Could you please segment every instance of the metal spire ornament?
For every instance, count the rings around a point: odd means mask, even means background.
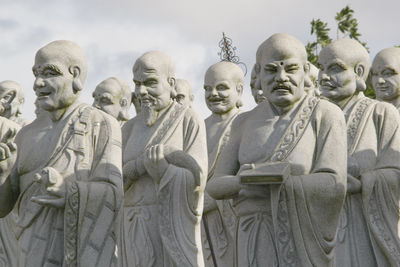
[[[241,64],[244,68],[244,72],[246,76],[247,73],[247,67],[244,63],[240,61],[240,59],[236,54],[236,47],[232,45],[232,39],[226,36],[224,32],[223,31],[223,36],[219,43],[220,51],[221,52],[218,52],[219,57],[220,55],[221,61],[226,61],[234,63],[240,66]]]

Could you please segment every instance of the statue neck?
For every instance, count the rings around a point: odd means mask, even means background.
[[[212,115],[216,121],[223,121],[227,120],[237,113],[239,109],[235,105],[235,107],[228,111],[224,113],[216,114],[218,113],[213,113]]]

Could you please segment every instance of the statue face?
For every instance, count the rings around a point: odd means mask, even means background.
[[[169,104],[171,100],[171,93],[173,86],[168,81],[168,74],[163,72],[161,67],[157,66],[153,64],[144,61],[138,63],[139,65],[134,72],[135,93],[142,106],[144,105],[148,105],[154,108],[155,112],[161,110]]]
[[[17,94],[17,90],[15,88],[6,86],[0,86],[0,116],[4,117],[9,118],[16,115],[18,108],[20,104],[18,100]]]
[[[210,71],[206,73],[204,84],[205,98],[207,106],[213,113],[218,114],[223,114],[233,109],[238,101],[240,97],[240,93],[237,89],[237,84],[233,81],[231,76],[228,71],[217,70],[215,71]]]
[[[268,56],[274,53],[265,53],[268,55],[261,60],[260,80],[262,89],[265,96],[271,103],[277,106],[290,106],[299,100],[304,93],[304,76],[305,78],[304,63],[302,59],[293,54],[272,57]]]
[[[35,59],[35,63],[33,67],[33,72],[36,78],[34,83],[33,88],[37,96],[37,102],[40,108],[49,111],[65,108],[71,105],[77,97],[73,90],[72,84],[74,79],[73,75],[70,73],[69,68],[61,59],[51,58],[38,52],[38,53]]]
[[[356,82],[357,80],[357,76],[354,70],[354,66],[334,54],[338,53],[334,53],[328,49],[327,49],[319,54],[319,63],[320,67],[319,76],[320,90],[321,94],[329,99],[334,102],[338,102],[347,98],[351,97],[356,91],[357,86]]]
[[[400,57],[398,56],[387,53],[379,55],[374,59],[371,71],[371,81],[376,94],[376,98],[380,100],[386,101],[390,101],[394,100],[400,96]]]
[[[175,98],[177,102],[185,106],[191,106],[191,98],[190,94],[189,89],[188,89],[184,86],[176,86],[176,93],[177,93]]]
[[[263,93],[263,92],[260,88],[256,88],[255,85],[256,82],[255,79],[253,83],[253,79],[250,84],[251,92],[254,99],[257,104],[258,104],[266,100],[266,98]]]
[[[103,111],[117,119],[118,119],[120,113],[122,109],[121,102],[122,93],[120,86],[116,81],[112,80],[107,80],[107,81],[100,83],[96,88],[92,95],[94,99],[93,106]]]

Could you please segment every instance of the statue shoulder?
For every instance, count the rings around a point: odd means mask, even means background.
[[[343,111],[336,104],[332,103],[327,100],[323,99],[319,99],[319,103],[316,105],[313,118],[317,120],[329,120],[327,121],[336,120],[340,120],[344,122],[345,120]]]

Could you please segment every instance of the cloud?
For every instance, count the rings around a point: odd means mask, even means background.
[[[86,52],[89,62],[89,66],[86,90],[81,97],[85,101],[91,103],[91,92],[99,82],[111,76],[118,76],[128,81],[133,87],[131,69],[136,58],[146,51],[154,49],[164,51],[175,60],[177,77],[187,79],[194,87],[195,101],[194,106],[205,118],[209,113],[203,100],[203,75],[209,66],[218,61],[218,44],[224,30],[231,38],[239,56],[250,71],[255,59],[255,52],[259,44],[272,34],[278,32],[290,33],[305,43],[313,38],[310,35],[310,21],[314,18],[320,18],[330,24],[332,37],[336,37],[336,27],[333,19],[336,13],[348,3],[346,0],[323,2],[316,0],[292,1],[288,0],[276,1],[255,0],[251,1],[206,0],[200,1],[175,0],[165,1],[134,1],[128,0],[110,1],[88,0],[84,1],[70,0],[51,1],[45,0],[35,0],[22,3],[16,1],[3,3],[0,12],[0,28],[2,32],[0,43],[0,66],[1,80],[12,79],[22,84],[26,92],[26,103],[23,114],[30,119],[34,118],[34,96],[32,86],[34,79],[31,73],[35,52],[45,44],[56,39],[68,39],[77,42]],[[359,22],[361,39],[368,42],[372,57],[382,48],[400,44],[400,40],[393,30],[400,24],[400,17],[396,14],[400,7],[400,2],[395,0],[371,1],[354,0],[351,5]],[[254,105],[248,86],[250,77],[247,74],[244,95],[244,110],[251,109]]]

